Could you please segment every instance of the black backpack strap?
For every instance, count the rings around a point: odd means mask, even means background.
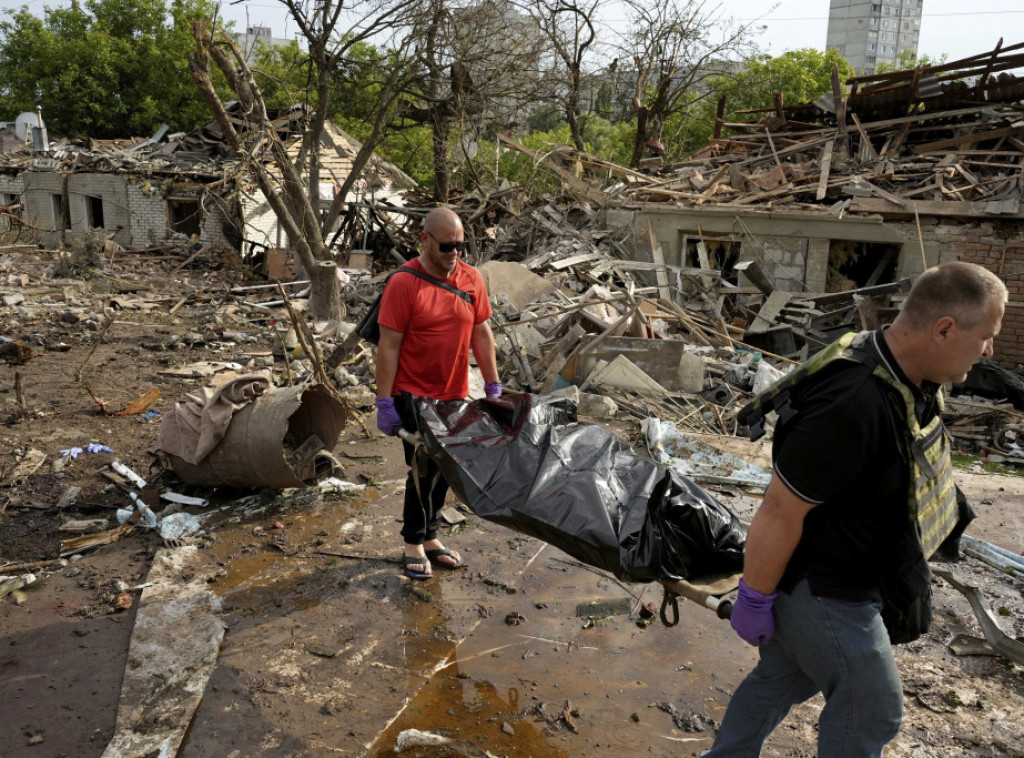
[[[385,287],[388,280],[397,273],[406,272],[417,276],[444,290],[450,292],[471,305],[474,305],[474,298],[470,293],[457,289],[438,279],[425,273],[409,267],[403,266],[389,274],[385,281]]]

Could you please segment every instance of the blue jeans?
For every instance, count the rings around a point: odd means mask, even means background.
[[[760,662],[735,691],[712,749],[702,754],[708,758],[757,758],[765,740],[793,706],[822,691],[826,702],[819,719],[818,758],[879,758],[885,745],[897,735],[902,720],[903,698],[901,682],[877,602],[855,602],[812,596],[806,580],[800,582],[791,594],[780,592],[774,604],[776,628],[773,640],[760,648]]]

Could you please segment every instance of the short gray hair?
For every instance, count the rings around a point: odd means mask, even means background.
[[[916,327],[923,328],[946,316],[951,316],[962,326],[970,328],[984,320],[989,302],[994,299],[1006,303],[1008,296],[1007,287],[996,275],[979,265],[957,261],[944,264],[927,270],[916,280],[902,306],[900,315],[907,319]]]

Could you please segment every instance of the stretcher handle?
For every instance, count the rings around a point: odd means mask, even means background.
[[[660,580],[664,588],[664,592],[660,615],[662,623],[668,627],[676,626],[679,620],[678,597],[683,597],[697,604],[714,611],[719,618],[724,619],[730,618],[733,605],[731,601],[701,590],[682,579]],[[673,615],[670,621],[669,617],[669,609]]]
[[[424,442],[421,432],[411,432],[404,428],[399,428],[397,435],[411,445],[415,446]]]

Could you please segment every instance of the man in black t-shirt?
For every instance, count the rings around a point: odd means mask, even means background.
[[[876,377],[869,365],[835,360],[812,382],[793,388],[794,418],[776,429],[773,476],[749,531],[739,595],[730,621],[742,639],[759,648],[760,662],[738,687],[708,758],[757,757],[766,738],[794,705],[822,692],[826,701],[819,720],[818,758],[882,756],[883,747],[897,735],[902,717],[902,688],[881,612],[880,585],[893,569],[893,557],[908,522],[913,456],[909,449],[908,425],[895,406],[890,385]],[[893,325],[870,335],[865,345],[905,390],[917,421],[923,426],[936,417],[939,385],[962,381],[978,358],[991,355],[993,339],[998,334],[1007,298],[1006,286],[993,274],[974,264],[950,263],[927,271],[916,281]]]

